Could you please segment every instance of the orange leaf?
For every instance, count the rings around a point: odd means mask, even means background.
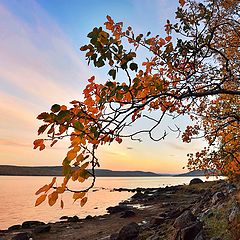
[[[56,202],[58,198],[58,194],[56,191],[48,195],[48,202],[50,206],[53,206]]]
[[[46,194],[41,195],[37,200],[36,199],[35,206],[36,206],[40,205],[46,198]]]
[[[61,207],[63,210],[64,205],[63,200],[61,200]]]
[[[93,76],[89,79],[87,80],[91,83],[94,81],[95,77],[96,76]]]
[[[82,177],[78,177],[78,181],[82,183],[86,180],[86,179]]]
[[[173,38],[171,36],[167,36],[165,39],[167,41],[169,41]]]
[[[60,194],[64,193],[65,189],[65,187],[63,186],[61,187],[57,187],[56,191],[58,191],[56,192]]]
[[[89,162],[84,163],[80,168],[83,169],[87,168],[87,167],[89,164]]]
[[[74,159],[77,155],[77,153],[75,151],[71,150],[67,153],[67,159],[70,161]]]
[[[81,201],[80,204],[82,208],[86,203],[87,201],[87,197],[84,197]]]
[[[179,0],[180,5],[183,7],[185,5],[186,1],[184,0]]]
[[[62,105],[61,108],[61,110],[67,110],[67,107],[64,105]]]
[[[73,195],[74,203],[77,199],[82,198],[85,196],[86,192],[75,192]]]
[[[49,189],[50,188],[53,186],[56,181],[56,177],[53,177],[52,181],[49,185]]]
[[[42,192],[46,192],[50,189],[49,185],[45,184],[47,185],[45,185],[38,190],[35,194],[36,195],[37,195]]]
[[[53,147],[53,145],[57,143],[58,140],[54,140],[51,144],[50,146]]]

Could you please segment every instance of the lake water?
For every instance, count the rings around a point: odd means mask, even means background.
[[[124,200],[128,199],[134,193],[124,192],[111,192],[111,189],[123,187],[123,188],[152,187],[162,187],[183,184],[188,184],[193,177],[98,177],[94,189],[99,190],[97,191],[88,193],[88,201],[82,209],[79,205],[79,201],[73,204],[72,195],[71,193],[66,193],[63,195],[64,209],[60,209],[60,202],[51,207],[45,202],[38,207],[34,207],[36,199],[35,192],[42,186],[51,182],[52,177],[26,176],[0,176],[0,229],[5,229],[11,225],[20,224],[24,221],[29,220],[40,220],[46,222],[53,222],[58,221],[60,217],[64,215],[71,216],[76,215],[82,218],[88,215],[100,215],[106,213],[106,207],[113,206]],[[213,177],[206,180],[207,181],[217,179]],[[207,178],[204,177],[200,177],[204,182]],[[57,178],[61,180],[61,177]]]

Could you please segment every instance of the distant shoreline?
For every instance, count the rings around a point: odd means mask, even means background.
[[[0,176],[62,176],[62,166],[24,166],[4,165],[0,165]],[[192,171],[187,173],[179,174],[160,174],[152,172],[138,171],[117,171],[105,169],[96,169],[96,176],[99,177],[162,177],[171,177],[169,176],[176,177],[187,177],[187,176],[191,177],[204,176],[206,172],[202,171]]]

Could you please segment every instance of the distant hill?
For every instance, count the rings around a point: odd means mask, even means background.
[[[22,166],[2,165],[0,165],[0,175],[17,176],[62,176],[62,167],[60,166],[40,166],[36,167]],[[104,169],[97,169],[96,172],[96,176],[105,177],[137,177],[146,176],[150,177],[159,176],[170,176],[170,174],[159,174],[151,172],[137,171],[115,171]]]
[[[176,175],[174,176],[180,177],[195,176],[205,176],[207,173],[211,175],[214,175],[214,171],[210,170],[193,170],[195,171],[191,171],[186,173]],[[218,175],[221,176],[221,174],[222,173],[218,172]]]

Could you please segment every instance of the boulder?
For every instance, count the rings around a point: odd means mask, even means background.
[[[202,229],[202,224],[200,222],[196,222],[192,224],[191,225],[186,227],[182,229],[181,230],[181,240],[195,240],[197,236],[200,232]],[[200,236],[197,237],[200,238]]]
[[[181,229],[186,227],[190,225],[195,221],[196,221],[196,217],[194,216],[190,210],[188,210],[184,211],[179,217],[177,217],[173,225],[176,229],[177,228]]]
[[[201,230],[194,239],[195,240],[204,240],[205,239],[203,233],[203,231]]]
[[[46,223],[39,221],[26,221],[22,223],[22,228],[25,229],[30,228],[41,225],[44,225]]]
[[[204,182],[200,179],[198,178],[194,178],[190,181],[189,185],[198,184],[199,184]]]
[[[80,221],[79,217],[75,215],[76,216],[70,217],[68,217],[68,222],[79,222]]]
[[[225,196],[223,192],[217,192],[213,195],[212,200],[212,204],[215,204],[224,198]]]
[[[112,214],[125,211],[130,210],[130,208],[128,206],[124,205],[117,205],[119,206],[109,207],[106,209],[108,213]]]
[[[146,196],[140,191],[136,191],[138,192],[131,197],[134,199],[140,199]]]
[[[117,240],[136,240],[139,234],[140,228],[138,224],[134,222],[131,223],[123,227],[120,231],[118,235],[118,236]]]
[[[51,227],[49,224],[44,224],[46,225],[41,225],[34,228],[33,232],[34,234],[45,233],[50,231]]]
[[[22,229],[20,228],[23,227],[19,224],[17,225],[13,225],[8,228],[9,231],[16,230]]]
[[[20,233],[19,233],[15,235],[10,239],[12,240],[29,240],[30,238],[29,234],[26,232],[22,232]]]
[[[61,219],[59,220],[68,220],[68,216],[63,216],[59,218]]]
[[[90,220],[94,218],[93,216],[89,215],[88,214],[85,218],[86,220]]]
[[[132,210],[127,210],[123,212],[122,213],[120,217],[122,218],[126,218],[131,217],[136,215],[136,213]]]

